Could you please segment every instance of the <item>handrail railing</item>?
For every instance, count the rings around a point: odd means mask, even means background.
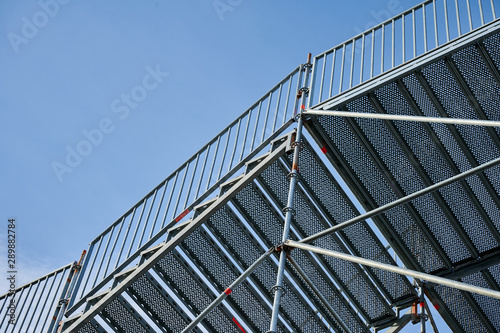
[[[53,315],[58,305],[64,290],[67,289],[68,279],[72,271],[73,264],[68,264],[29,283],[15,289],[15,293],[8,293],[0,296],[0,331],[8,333],[41,332],[46,332],[51,324]],[[9,323],[12,318],[14,323]],[[14,317],[9,316],[13,313]]]
[[[427,0],[384,22],[316,56],[314,62],[309,106],[317,105],[363,82],[380,75],[389,70],[421,55],[496,19],[495,1],[469,0]]]
[[[299,66],[288,75],[148,194],[92,241],[75,289],[67,314],[71,314],[85,302],[84,297],[92,295],[109,283],[114,275],[134,262],[142,251],[159,242],[169,228],[186,217],[191,210],[213,193],[218,186],[241,169],[244,163],[255,155],[292,122],[300,71]],[[473,0],[428,0],[314,57],[308,105],[316,105],[363,82],[380,75],[400,65],[496,19],[495,0],[471,2]]]
[[[90,243],[88,253],[75,289],[75,293],[71,299],[69,315],[83,303],[83,295],[90,296],[102,288],[111,280],[113,275],[127,267],[138,258],[140,252],[157,243],[170,227],[182,220],[195,206],[203,201],[222,183],[241,169],[245,162],[252,158],[291,124],[298,81],[299,67],[297,67],[241,115],[236,119],[142,199]]]

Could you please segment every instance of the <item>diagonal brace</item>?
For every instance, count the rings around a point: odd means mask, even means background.
[[[348,261],[371,267],[380,269],[426,281],[454,288],[461,290],[499,299],[500,299],[500,292],[495,290],[479,287],[457,281],[435,276],[433,275],[391,265],[382,263],[367,259],[339,252],[325,249],[302,243],[290,240],[288,240],[284,243],[291,248],[298,248]]]
[[[499,164],[500,164],[500,158],[498,158],[454,176],[430,186],[387,204],[365,213],[347,221],[300,240],[301,243],[309,243],[317,239],[332,233],[356,223],[378,215],[390,209],[432,192],[441,188],[490,168]]]
[[[238,287],[241,283],[245,281],[247,277],[253,273],[275,250],[275,248],[271,248],[266,252],[258,259],[224,291],[203,311],[181,332],[184,333],[188,333],[193,329],[217,306]]]

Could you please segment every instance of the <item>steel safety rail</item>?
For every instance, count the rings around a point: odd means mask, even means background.
[[[389,19],[314,57],[310,98],[308,102],[309,107],[319,104],[359,84],[378,76],[398,66],[492,21],[497,17],[495,0],[427,0],[394,17]]]
[[[8,333],[41,332],[47,332],[62,298],[69,286],[68,280],[73,271],[74,263],[70,263],[29,283],[15,289],[15,293],[8,293],[0,296],[0,331]],[[14,323],[9,322],[14,318]],[[14,317],[10,317],[13,313]]]
[[[83,265],[83,271],[78,280],[68,308],[67,316],[71,314],[84,303],[84,296],[91,296],[108,284],[114,275],[127,267],[139,258],[140,252],[161,241],[168,229],[186,217],[194,207],[210,196],[211,193],[243,167],[245,163],[255,156],[293,122],[293,110],[301,74],[299,66],[257,101],[162,182],[90,243],[87,256]]]

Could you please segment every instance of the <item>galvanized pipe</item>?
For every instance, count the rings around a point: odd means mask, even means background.
[[[424,307],[425,301],[424,290],[422,286],[422,285],[419,286],[420,300],[420,305],[419,303],[420,311],[420,315],[421,329],[421,333],[425,333],[426,332],[425,319],[426,319],[425,312],[425,305]]]
[[[448,124],[461,125],[483,126],[492,127],[500,127],[500,121],[468,119],[445,118],[421,116],[399,115],[390,114],[370,113],[353,112],[332,110],[333,111],[325,110],[316,110],[312,109],[304,112],[304,115],[326,116],[352,117],[353,118],[364,118],[400,121],[407,121]]]
[[[302,134],[303,120],[302,111],[298,116],[294,153],[292,168],[290,175],[290,185],[287,202],[284,226],[282,240],[283,244],[288,239],[292,217],[295,191],[295,188],[298,181],[298,174],[299,170],[298,165],[298,160],[300,149],[300,145]],[[286,253],[283,249],[280,254],[279,262],[275,292],[270,327],[269,332],[276,332],[278,321],[281,298],[283,291],[283,287],[284,271],[286,263]],[[310,70],[309,67],[311,63],[311,54],[309,54],[307,64],[302,66],[303,70],[305,71],[304,80],[304,87],[308,87],[309,74]],[[301,93],[300,103],[296,103],[296,105],[300,104],[300,110],[303,111],[307,98],[306,93]],[[293,113],[296,114],[297,110]]]
[[[332,233],[356,223],[380,214],[392,208],[417,198],[423,195],[430,193],[443,187],[478,173],[494,166],[500,164],[500,157],[491,161],[454,176],[430,186],[387,204],[365,213],[347,221],[327,229],[303,239],[299,242],[304,243],[308,243],[331,233]]]
[[[400,267],[382,263],[367,259],[339,252],[324,249],[292,240],[287,240],[284,244],[292,248],[298,248],[324,255],[329,256],[363,265],[403,275],[449,287],[490,297],[500,299],[500,292],[498,291],[475,286],[449,279]]]
[[[204,310],[181,332],[184,333],[188,333],[198,325],[204,318],[226,298],[259,267],[275,250],[273,247],[266,252],[258,259],[224,291]]]

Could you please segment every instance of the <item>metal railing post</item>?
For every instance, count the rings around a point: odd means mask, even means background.
[[[305,107],[309,93],[308,83],[309,79],[309,75],[312,66],[311,61],[311,54],[309,54],[307,63],[301,66],[301,71],[304,71],[304,79],[303,87],[299,89],[297,96],[300,103],[295,103],[297,108],[299,104],[300,104],[300,113],[294,110],[297,120],[297,128],[295,140],[292,144],[294,147],[294,153],[292,169],[289,175],[290,183],[287,205],[283,210],[285,213],[285,222],[283,232],[282,243],[284,243],[288,238],[292,218],[295,188],[298,181],[298,174],[299,170],[298,165],[302,131],[303,120],[302,113],[305,109]],[[277,328],[281,298],[284,289],[283,287],[284,271],[286,263],[286,251],[282,246],[280,254],[276,285],[271,290],[275,292],[270,327],[268,333],[275,333]]]

